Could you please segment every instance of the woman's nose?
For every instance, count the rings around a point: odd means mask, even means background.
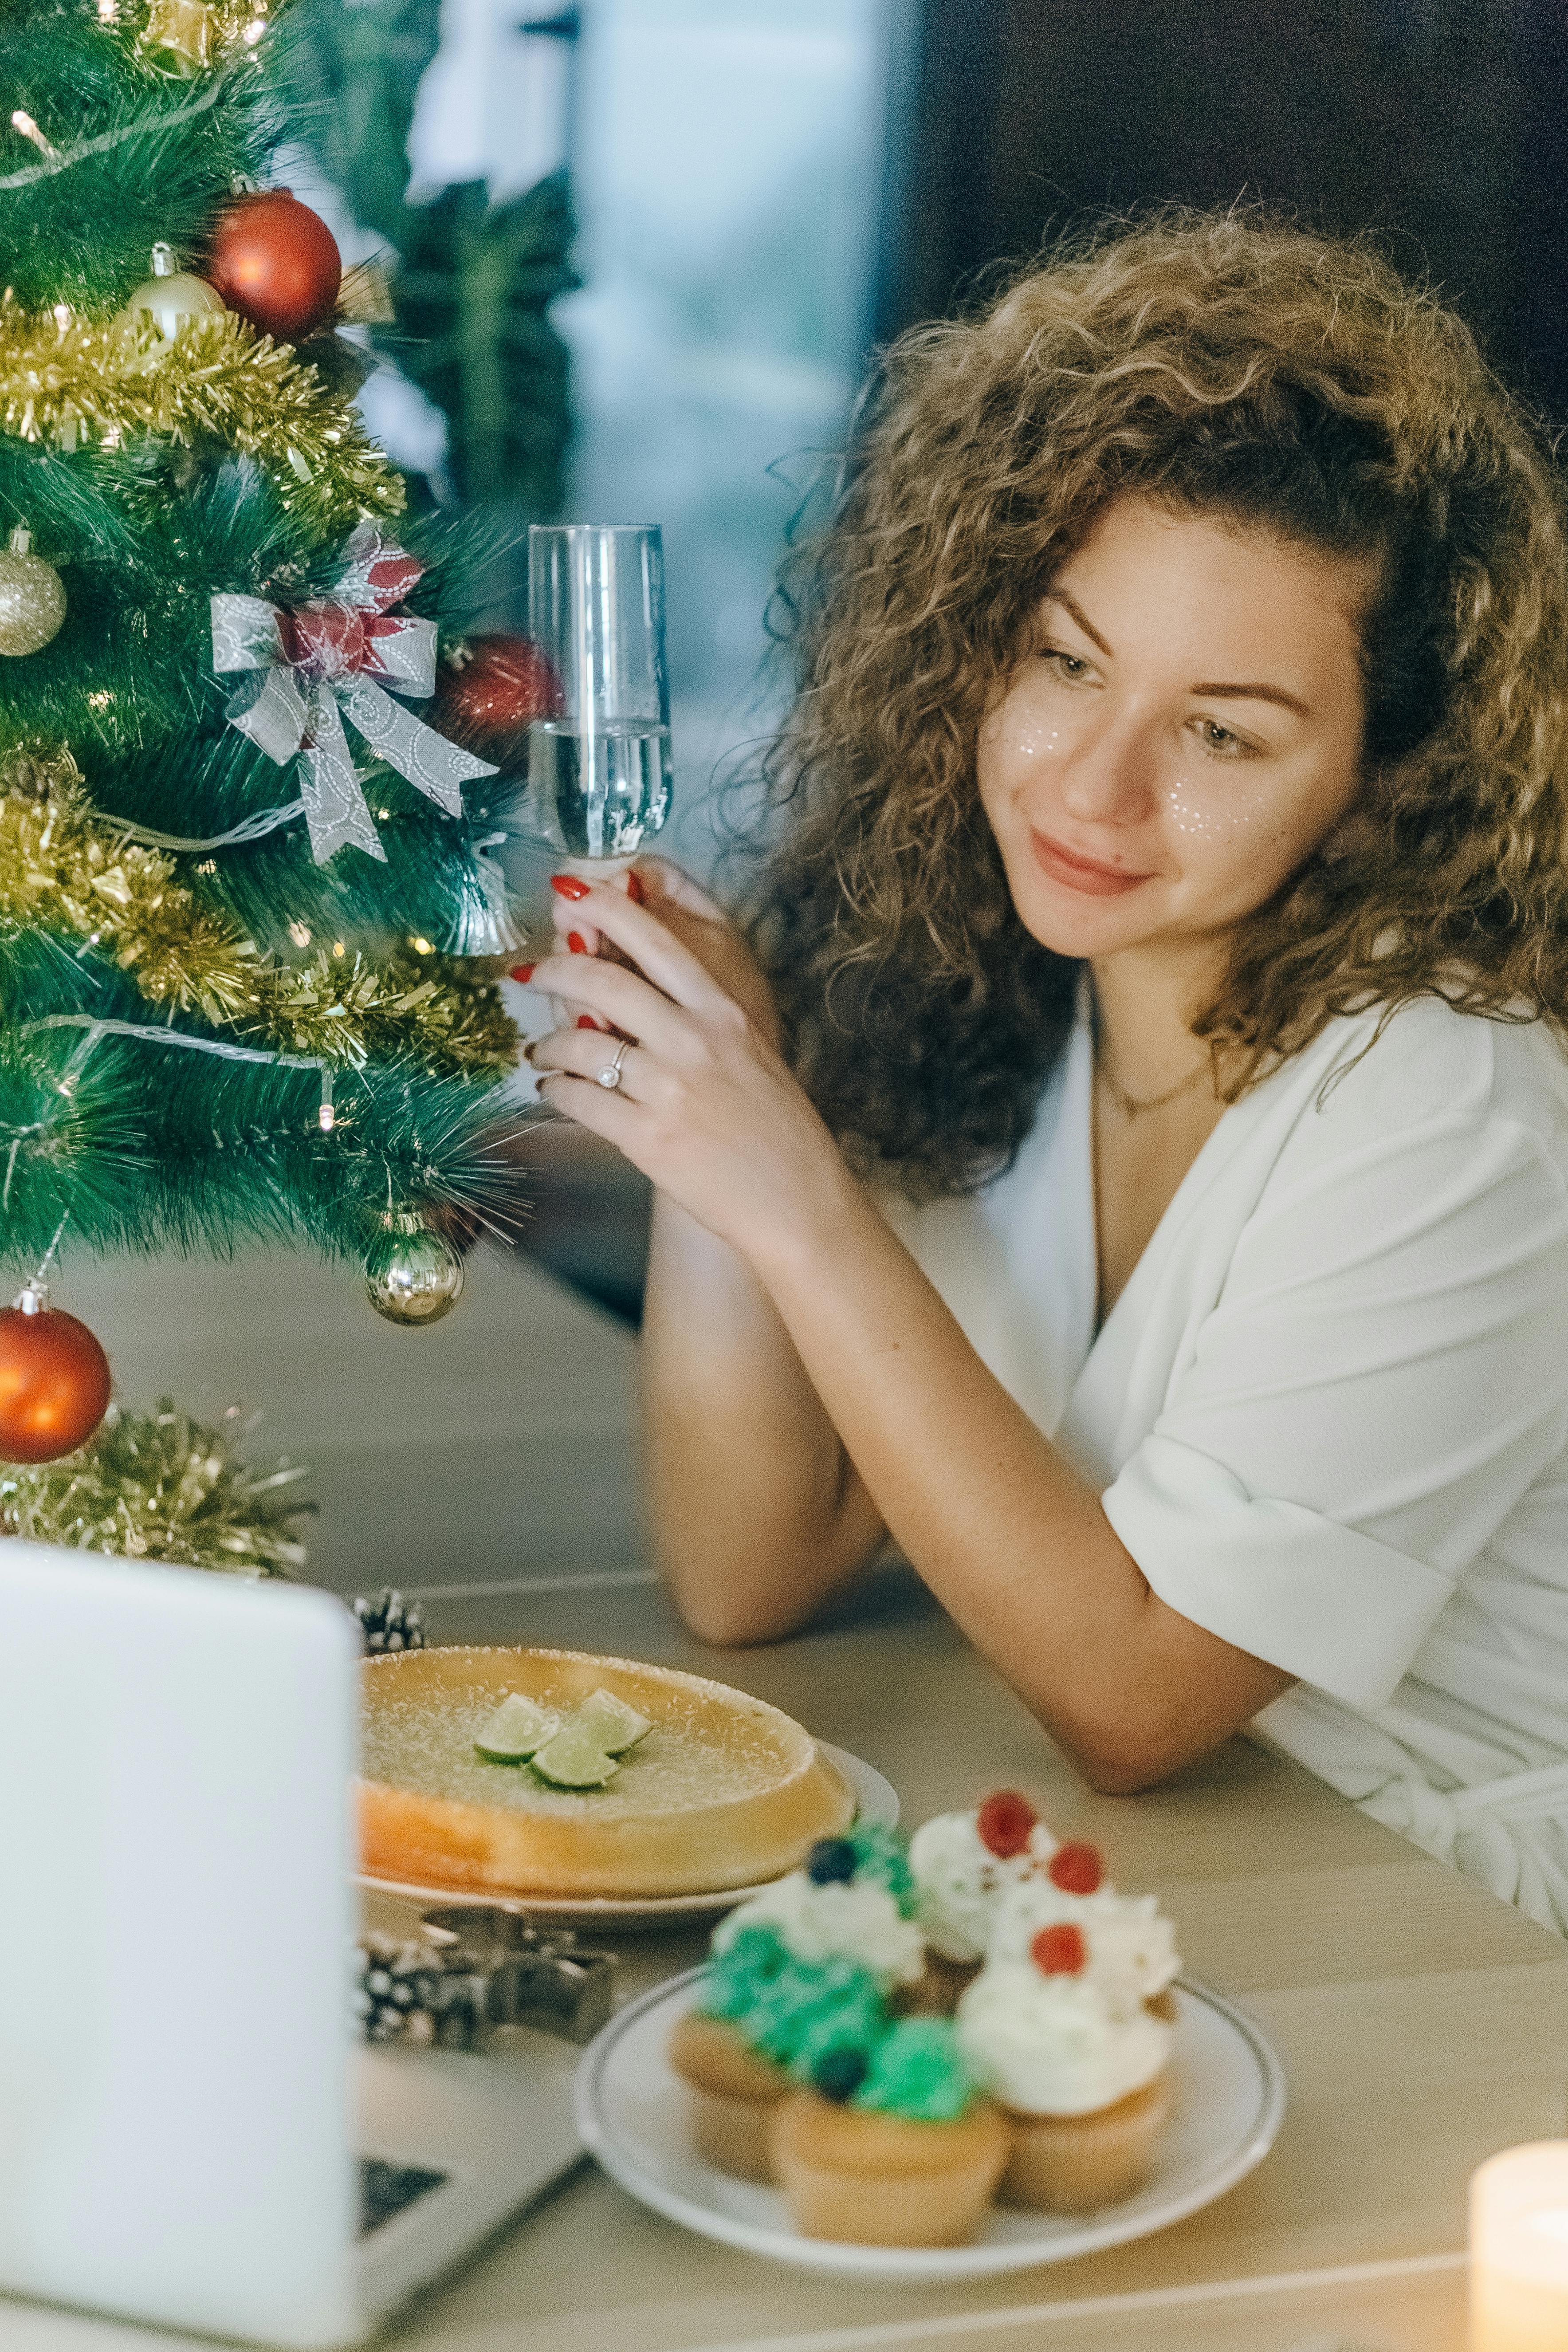
[[[1157,753],[1144,729],[1135,723],[1109,721],[1079,741],[1058,772],[1058,784],[1066,812],[1083,822],[1123,825],[1142,822],[1152,813],[1156,799]]]

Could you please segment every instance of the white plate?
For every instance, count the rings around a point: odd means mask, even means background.
[[[669,1920],[716,1916],[762,1890],[759,1885],[666,1897],[618,1898],[551,1897],[508,1892],[474,1893],[360,1874],[356,1883],[369,1892],[410,1898],[426,1906],[504,1904],[531,1915],[547,1916],[564,1924],[654,1927]],[[857,1798],[857,1820],[893,1830],[900,1818],[900,1801],[890,1783],[865,1761],[826,1742],[817,1742],[818,1749],[845,1776]]]
[[[1174,2065],[1176,2103],[1154,2176],[1136,2196],[1087,2217],[1058,2217],[992,2208],[975,2242],[951,2248],[897,2248],[815,2241],[795,2231],[781,2193],[717,2171],[698,2155],[689,2139],[684,2087],[667,2062],[670,2032],[703,1971],[696,1969],[650,1991],[621,2012],[588,2047],[575,2077],[574,2109],[579,2137],[613,2179],[643,2204],[697,2232],[797,2267],[866,2280],[919,2283],[972,2279],[1073,2258],[1152,2233],[1209,2204],[1257,2167],[1278,2134],[1285,2105],[1285,2079],[1279,2062],[1258,2026],[1221,1997],[1194,1981],[1179,1980]]]

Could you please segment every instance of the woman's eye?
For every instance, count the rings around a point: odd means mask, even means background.
[[[1214,756],[1223,758],[1247,758],[1256,756],[1255,747],[1219,723],[1208,718],[1201,718],[1196,723],[1200,740],[1205,751]]]
[[[1091,675],[1091,666],[1086,659],[1073,655],[1060,648],[1047,646],[1042,649],[1040,658],[1056,670],[1058,676],[1070,683],[1077,683]]]

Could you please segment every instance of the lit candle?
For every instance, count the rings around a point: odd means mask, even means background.
[[[1568,2140],[1531,2144],[1504,2151],[1482,2165],[1471,2178],[1469,2210],[1471,2352],[1562,2352],[1568,2344]]]

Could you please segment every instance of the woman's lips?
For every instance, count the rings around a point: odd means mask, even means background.
[[[1062,886],[1087,895],[1102,896],[1121,895],[1136,887],[1150,877],[1147,874],[1123,872],[1079,856],[1047,836],[1031,830],[1031,845],[1036,860],[1047,877]]]

